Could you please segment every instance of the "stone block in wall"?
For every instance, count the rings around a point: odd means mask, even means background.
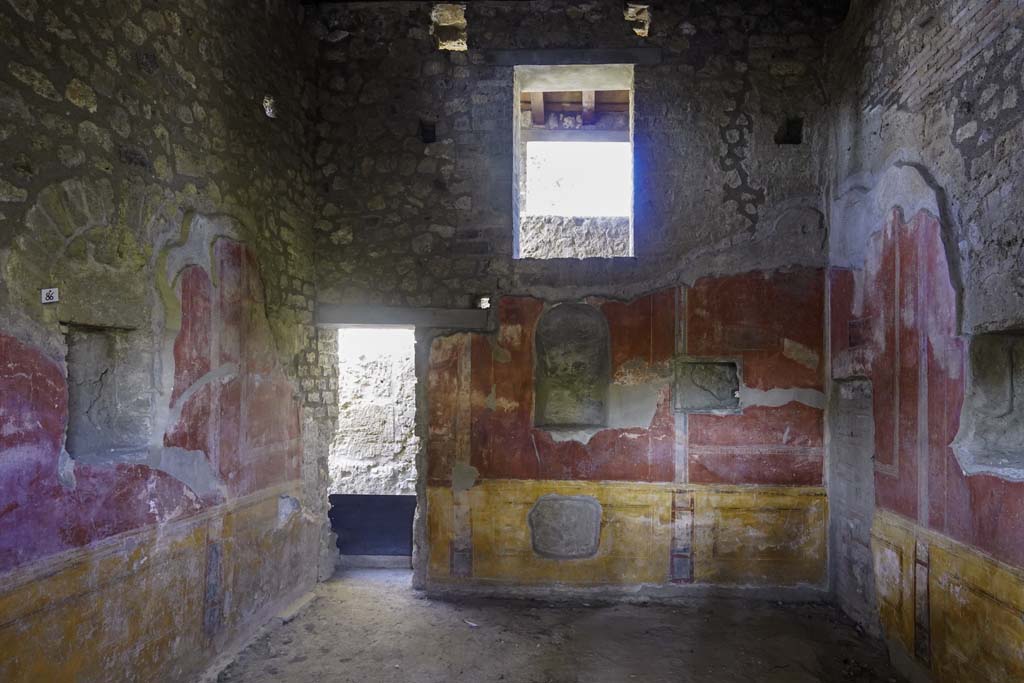
[[[553,559],[575,559],[595,556],[598,550],[603,509],[597,499],[591,496],[568,496],[549,494],[539,498],[530,511],[528,517],[533,551],[539,555]]]
[[[694,359],[677,362],[675,379],[674,406],[677,411],[686,412],[724,410],[734,410],[739,408],[739,371],[736,361],[716,360],[699,360]]]
[[[462,3],[436,3],[433,7],[431,13],[431,32],[436,38],[438,49],[444,50],[463,51],[467,50],[467,24],[465,16],[466,5]]]

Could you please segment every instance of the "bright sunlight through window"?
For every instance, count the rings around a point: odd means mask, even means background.
[[[339,355],[345,359],[353,359],[366,358],[372,360],[380,357],[401,355],[414,346],[415,332],[414,328],[401,326],[381,327],[345,326],[339,330],[338,337]]]
[[[525,215],[578,217],[593,216],[623,217],[631,215],[632,175],[632,161],[631,142],[559,141],[529,141],[526,145],[526,200]]]

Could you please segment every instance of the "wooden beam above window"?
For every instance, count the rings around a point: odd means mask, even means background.
[[[545,121],[544,98],[544,92],[534,92],[530,93],[530,97],[532,116],[532,121],[534,125],[544,125]]]
[[[584,90],[582,93],[582,119],[584,124],[592,124],[596,118],[595,113],[595,90]]]

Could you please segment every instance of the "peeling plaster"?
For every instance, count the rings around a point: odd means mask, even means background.
[[[884,228],[888,216],[894,208],[901,208],[905,216],[912,216],[923,209],[938,217],[940,213],[937,194],[916,165],[894,161],[880,174],[864,173],[853,176],[843,183],[832,205],[831,225],[836,227],[831,231],[830,248],[830,264],[839,267],[862,268],[865,263],[869,239],[874,233]]]
[[[773,407],[779,407],[791,402],[797,402],[815,408],[824,410],[826,401],[823,391],[805,388],[777,388],[765,390],[742,386],[740,390],[740,398],[741,406],[745,408],[754,406]]]

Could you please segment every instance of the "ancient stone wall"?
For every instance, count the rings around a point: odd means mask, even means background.
[[[666,282],[691,281],[704,274],[792,264],[822,265],[824,237],[818,163],[827,141],[822,59],[824,36],[842,18],[843,2],[667,3],[657,9],[646,38],[637,36],[617,0],[590,2],[481,2],[466,6],[469,51],[440,51],[430,33],[429,4],[389,3],[322,5],[319,56],[320,91],[316,181],[325,198],[318,224],[318,285],[329,302],[470,306],[474,295],[507,293],[638,296]],[[635,259],[584,259],[580,261],[513,259],[513,67],[490,64],[487,51],[500,48],[661,48],[660,64],[635,66]],[[776,134],[791,118],[802,118],[802,144],[777,145]]]
[[[326,522],[323,492],[327,453],[318,434],[336,408],[330,356],[320,352],[312,317],[315,295],[312,231],[315,204],[309,124],[312,111],[311,60],[300,50],[301,21],[296,3],[89,1],[54,3],[14,0],[0,7],[0,385],[0,571],[5,573],[0,635],[0,678],[7,680],[111,680],[131,675],[163,680],[192,680],[211,657],[316,581],[316,554]],[[60,601],[40,604],[36,592],[40,578]],[[59,287],[59,302],[42,304],[40,289]],[[71,639],[75,648],[35,650],[61,639]],[[100,638],[91,624],[124,624]],[[125,633],[146,633],[145,643]]]
[[[849,17],[828,45],[829,81],[834,84],[830,162],[830,280],[832,357],[829,422],[830,494],[833,517],[833,585],[845,610],[872,628],[879,621],[901,664],[929,669],[937,681],[1014,679],[1024,670],[1020,655],[996,650],[973,634],[1004,622],[1006,642],[1023,637],[1019,623],[996,616],[1019,609],[1015,595],[1024,579],[1024,513],[1019,421],[1013,416],[1012,338],[1024,321],[1021,229],[1024,204],[1015,182],[1023,162],[1024,110],[1019,100],[1024,12],[1018,3],[993,0],[946,0],[942,2],[853,3]]]

